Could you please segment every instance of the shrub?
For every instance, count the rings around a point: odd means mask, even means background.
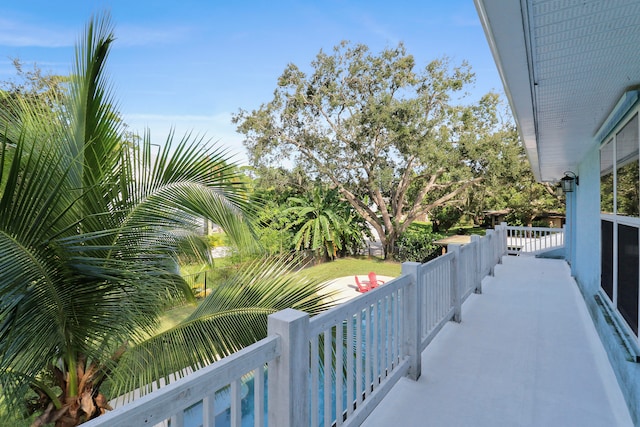
[[[431,227],[421,224],[412,224],[400,237],[396,243],[396,252],[395,256],[397,260],[403,262],[408,261],[419,262],[423,263],[437,257],[440,248],[436,245],[433,242],[443,237],[443,235],[432,232]]]

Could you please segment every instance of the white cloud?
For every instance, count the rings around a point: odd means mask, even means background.
[[[0,18],[0,45],[4,46],[21,47],[66,47],[73,46],[75,42],[75,30],[64,28],[46,27],[15,21]]]

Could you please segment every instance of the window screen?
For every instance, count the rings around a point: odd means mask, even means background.
[[[613,223],[609,221],[603,220],[601,222],[601,233],[602,237],[601,242],[601,286],[612,302],[614,300],[613,295]]]
[[[613,148],[613,140],[611,139],[601,148],[600,157],[600,188],[601,212],[610,214],[614,212],[613,205],[614,207],[613,200],[614,195],[613,186],[614,182],[613,169],[614,165]]]
[[[636,335],[638,334],[638,307],[639,285],[639,263],[638,240],[638,228],[620,224],[618,228],[618,286],[617,305],[618,309]]]
[[[639,183],[638,142],[638,115],[636,114],[616,135],[616,165],[617,169],[616,186],[616,200],[617,214],[637,217],[640,216],[639,207],[640,209],[639,193],[638,189]]]

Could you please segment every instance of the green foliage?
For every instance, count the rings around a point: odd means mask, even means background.
[[[444,237],[443,235],[432,231],[430,226],[422,224],[417,224],[413,223],[400,237],[397,241],[397,249],[395,257],[397,260],[403,262],[408,261],[424,263],[436,257],[439,253],[440,247],[434,244],[433,242]]]
[[[617,169],[617,172],[617,212],[620,214],[638,217],[639,215],[640,199],[638,185],[640,178],[638,163],[637,159]]]
[[[366,227],[363,221],[359,221],[349,205],[340,200],[338,192],[334,190],[324,190],[320,187],[315,187],[310,194],[300,197],[293,197],[289,198],[290,207],[282,212],[283,214],[293,216],[294,220],[288,226],[296,231],[294,238],[297,250],[303,248],[312,250],[321,253],[329,259],[333,259],[337,256],[338,252],[355,254],[363,245]]]
[[[307,74],[294,64],[289,65],[278,80],[273,99],[252,112],[242,110],[233,117],[239,131],[245,135],[245,144],[256,167],[280,165],[287,158],[308,181],[319,179],[337,190],[356,212],[376,230],[387,253],[394,245],[395,240],[411,223],[434,209],[460,197],[464,190],[478,183],[487,170],[487,164],[478,155],[493,139],[497,117],[495,95],[491,94],[473,105],[454,105],[452,97],[466,88],[473,80],[473,74],[466,62],[454,67],[447,58],[432,61],[423,69],[416,69],[415,61],[402,44],[374,55],[365,45],[352,45],[345,41],[328,53],[320,51],[311,65],[313,70]]]
[[[220,232],[216,233],[212,233],[205,237],[210,248],[213,248],[225,246],[228,244],[228,240],[225,233],[224,232]]]
[[[136,342],[134,346],[124,354],[113,375],[115,382],[113,389],[115,396],[138,388],[142,394],[149,392],[152,384],[160,376],[170,383],[172,375],[182,376],[186,367],[198,369],[232,353],[265,337],[267,330],[267,316],[285,308],[292,308],[304,311],[313,315],[329,308],[334,304],[326,292],[320,293],[323,287],[318,280],[308,278],[298,273],[300,267],[298,260],[287,257],[260,259],[244,265],[238,272],[212,291],[188,317],[175,326],[163,332]]]
[[[340,195],[338,191],[329,188],[320,182],[306,181],[296,169],[290,172],[279,168],[262,167],[252,171],[255,178],[252,199],[262,202],[257,215],[259,227],[257,231],[261,243],[268,253],[280,253],[308,249],[325,258],[331,258],[356,254],[364,244],[364,239],[369,233],[366,223]]]
[[[221,225],[234,243],[242,247],[255,247],[244,215],[250,212],[243,184],[236,178],[237,170],[229,164],[221,151],[203,141],[186,137],[176,142],[171,135],[157,156],[153,156],[148,134],[135,146],[129,145],[105,76],[105,64],[114,37],[108,17],[90,22],[77,52],[75,68],[67,90],[54,106],[19,96],[0,104],[0,176],[2,180],[0,199],[0,375],[1,401],[8,414],[41,413],[36,422],[43,424],[57,420],[58,425],[74,425],[101,414],[107,403],[100,389],[124,353],[155,329],[159,318],[168,304],[193,298],[188,287],[179,275],[175,264],[180,252],[197,240],[191,237],[200,232],[200,217]],[[22,398],[33,392],[39,399],[26,407]]]
[[[16,78],[11,80],[0,82],[0,103],[4,104],[4,108],[10,108],[12,104],[18,100],[36,106],[44,107],[47,109],[55,111],[61,107],[60,101],[68,87],[70,79],[65,76],[53,75],[45,72],[34,63],[32,70],[28,70],[23,62],[18,58],[12,58],[12,64],[16,72]]]
[[[445,205],[434,208],[431,212],[430,218],[433,224],[433,228],[434,232],[445,232],[455,225],[463,217],[463,211],[459,207],[452,205]]]
[[[600,182],[600,198],[601,212],[606,213],[613,213],[614,211],[613,207],[614,203],[614,186],[613,173],[612,171],[601,177]]]
[[[276,191],[264,191],[260,200],[264,200],[257,214],[257,219],[256,223],[258,224],[257,233],[260,243],[267,253],[275,254],[280,253],[285,253],[294,250],[295,245],[294,240],[294,232],[289,225],[294,219],[285,213],[287,207],[284,201],[278,203],[277,197],[268,197]]]
[[[482,172],[482,181],[465,192],[463,202],[457,206],[466,214],[471,217],[476,225],[482,224],[485,210],[510,210],[507,222],[514,225],[529,225],[536,216],[546,212],[560,212],[564,210],[563,201],[556,193],[554,187],[548,183],[537,183],[534,177],[523,146],[520,142],[515,125],[511,121],[510,116],[496,96],[486,96],[481,103],[486,111],[500,112],[493,120],[493,126],[496,130],[492,132],[479,128],[474,132],[483,135],[481,144],[471,144],[470,157],[475,159],[476,168]],[[468,138],[476,139],[471,133]]]

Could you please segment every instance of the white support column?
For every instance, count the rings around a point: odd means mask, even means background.
[[[293,309],[286,309],[268,316],[268,335],[277,335],[281,337],[280,344],[280,356],[268,364],[268,388],[269,392],[268,405],[268,421],[270,426],[294,427],[307,425],[309,421],[308,383],[309,371],[309,314]]]
[[[490,245],[490,252],[489,256],[490,260],[490,275],[494,277],[494,269],[499,260],[498,251],[496,247],[497,242],[496,237],[494,230],[487,230],[485,237],[489,239]]]
[[[474,244],[474,248],[473,252],[475,261],[473,266],[474,270],[473,274],[475,285],[475,293],[480,294],[482,293],[482,276],[481,247],[480,236],[476,235],[471,235],[471,243]]]
[[[462,283],[462,279],[459,266],[461,265],[460,260],[460,247],[456,246],[452,252],[453,256],[451,264],[451,296],[454,309],[454,321],[460,323],[461,319],[462,291],[461,287]]]
[[[506,255],[508,250],[507,239],[508,239],[507,222],[503,222],[500,224],[501,230],[500,240],[501,242],[501,247],[499,263],[502,263],[502,257]]]
[[[415,381],[418,380],[421,374],[421,356],[420,349],[421,345],[420,298],[420,284],[422,279],[419,273],[421,264],[416,262],[404,262],[402,265],[402,274],[407,274],[411,276],[411,284],[404,289],[403,308],[403,320],[405,335],[403,338],[403,354],[409,357],[410,361],[410,365],[408,377]]]

